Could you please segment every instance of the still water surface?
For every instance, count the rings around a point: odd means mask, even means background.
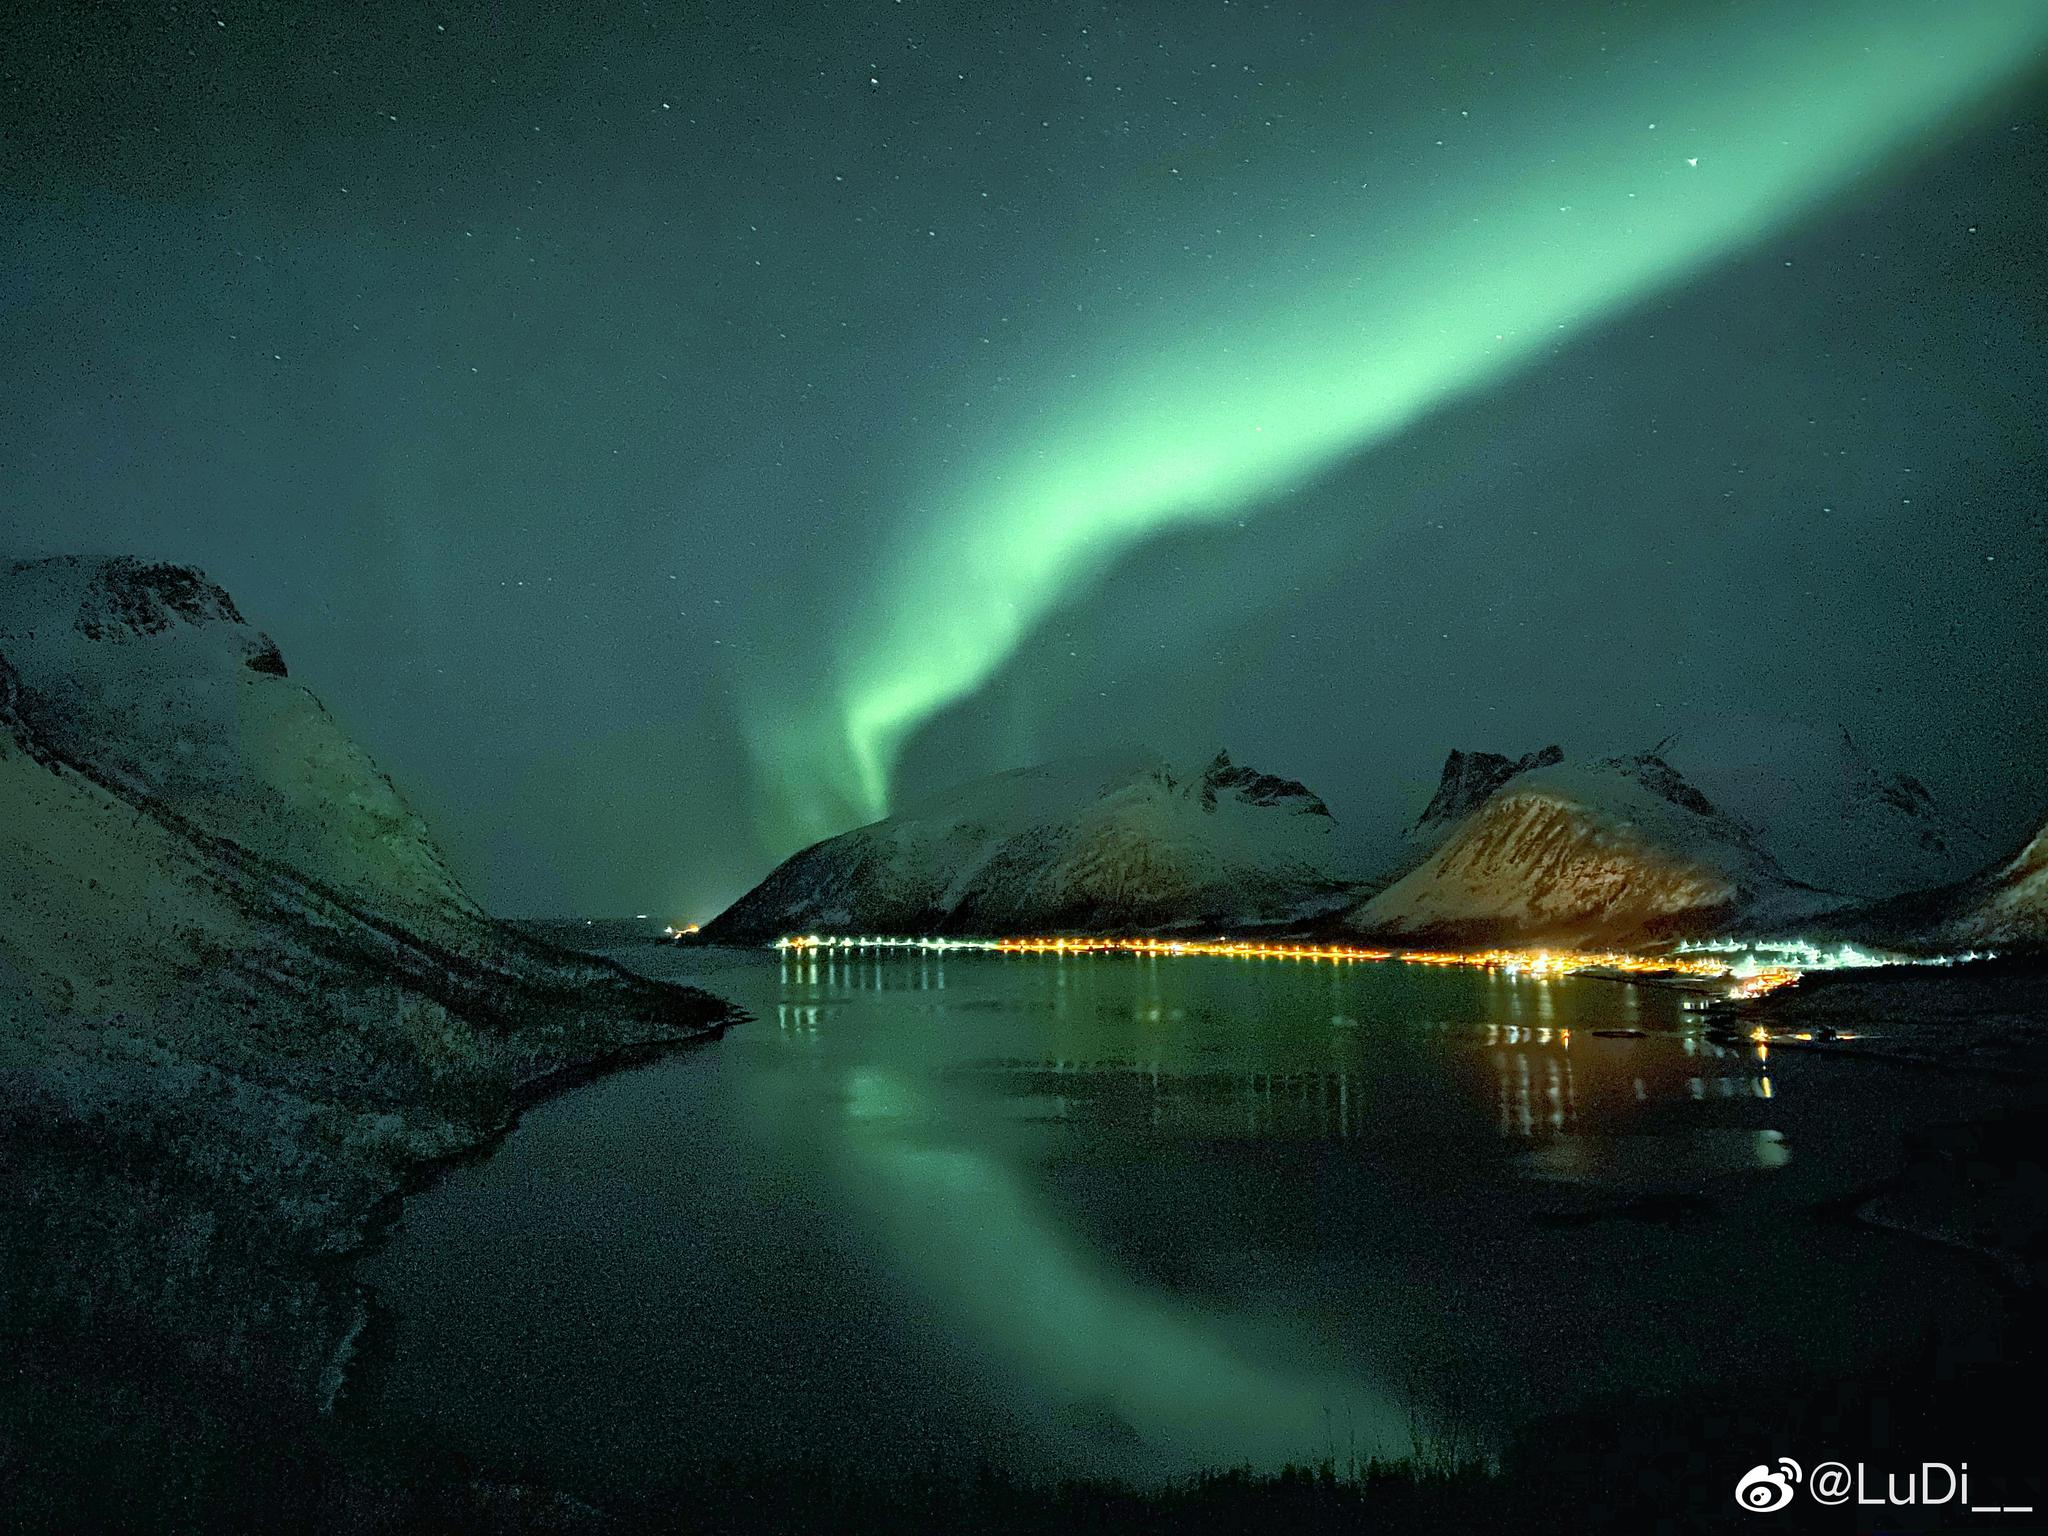
[[[1677,993],[1645,986],[1403,967],[1163,958],[894,954],[850,960],[638,946],[618,958],[719,992],[755,1015],[720,1043],[591,1084],[532,1112],[498,1152],[417,1198],[369,1275],[394,1315],[380,1365],[364,1373],[356,1407],[509,1467],[592,1488],[660,1485],[712,1462],[1003,1465],[1024,1473],[1105,1472],[1142,1479],[1213,1466],[1406,1451],[1412,1409],[1486,1437],[1602,1390],[1647,1391],[1857,1363],[1937,1325],[1964,1329],[1997,1306],[1982,1277],[1946,1253],[1816,1214],[1815,1207],[1892,1169],[1901,1126],[1982,1107],[1969,1085],[1877,1064],[1708,1043]]]

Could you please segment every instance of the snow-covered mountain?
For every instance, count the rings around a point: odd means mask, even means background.
[[[91,1394],[131,1404],[120,1369],[176,1371],[147,1388],[220,1420],[331,1401],[364,1313],[361,1293],[335,1259],[360,1244],[379,1207],[424,1159],[471,1146],[501,1126],[519,1095],[555,1071],[702,1032],[726,1016],[715,1000],[536,942],[486,918],[460,889],[424,826],[216,585],[180,566],[57,560],[0,568],[0,1129],[9,1193],[0,1203],[0,1310],[37,1335],[45,1367],[73,1385],[79,1435],[124,1422]],[[136,1344],[116,1362],[101,1333]]]
[[[1846,728],[1770,716],[1731,716],[1692,728],[1655,749],[1722,808],[1754,828],[1794,879],[1858,900],[1872,900],[1955,881],[1983,867],[1995,852],[1983,836],[1944,811],[1926,785],[1912,775],[1879,768]]]
[[[1951,944],[1984,947],[2033,948],[2048,945],[2048,825],[2044,825],[2019,852],[1958,887],[1951,913],[1938,931],[1939,937]]]
[[[1962,880],[1837,909],[1816,926],[1820,933],[1909,953],[1952,954],[1964,951],[2033,952],[2048,950],[2048,824],[2015,853],[1996,860]]]
[[[1066,762],[1006,772],[956,787],[882,821],[830,838],[791,857],[705,929],[706,939],[750,940],[798,932],[1009,933],[1241,928],[1299,919],[1342,903],[1349,888],[1332,867],[1334,823],[1324,802],[1300,784],[1236,766],[1222,753],[1190,770],[1128,758]]]
[[[33,725],[49,748],[121,794],[138,796],[196,829],[287,865],[350,898],[452,942],[474,933],[483,916],[457,883],[420,819],[311,692],[291,678],[277,646],[245,622],[227,593],[193,569],[120,558],[101,561],[58,558],[0,568],[0,646],[33,703]]]
[[[1518,761],[1480,754],[1455,755],[1438,798],[1454,806],[1491,777],[1495,786],[1448,828],[1437,827],[1438,844],[1421,863],[1346,914],[1348,927],[1389,939],[1454,943],[1506,941],[1615,942],[1678,930],[1701,931],[1764,912],[1808,910],[1827,901],[1789,877],[1749,826],[1722,811],[1655,752],[1573,764],[1549,750]],[[1481,760],[1476,778],[1467,764]]]
[[[629,984],[617,969],[578,961],[490,920],[463,891],[421,819],[308,690],[291,678],[276,645],[244,621],[226,592],[189,567],[59,558],[0,567],[0,955],[60,1014],[128,1010],[167,1027],[171,1017],[220,1022],[210,1009],[232,995],[235,1013],[288,1005],[305,1009],[308,1028],[325,1010],[297,986],[328,972],[441,975],[439,986]]]
[[[1563,748],[1554,744],[1515,758],[1492,752],[1451,749],[1444,762],[1435,794],[1415,821],[1400,832],[1398,840],[1378,861],[1376,886],[1384,887],[1411,872],[1437,850],[1490,796],[1521,774],[1564,761]]]
[[[1446,758],[1437,791],[1406,835],[1411,840],[1433,847],[1451,833],[1460,822],[1502,786],[1518,775],[1563,761],[1563,748],[1554,744],[1515,759],[1491,752],[1452,749]]]
[[[1928,890],[1914,892],[1840,914],[1843,932],[1909,950],[1948,952],[1973,949],[2003,952],[2048,950],[2048,824],[2014,854],[1994,861],[1968,878]]]

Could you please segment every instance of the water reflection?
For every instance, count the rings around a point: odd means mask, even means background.
[[[1034,1115],[1058,1120],[1085,1119],[1127,1128],[1141,1124],[1176,1134],[1225,1137],[1349,1139],[1369,1129],[1362,1111],[1369,1085],[1387,1076],[1384,1067],[1321,1067],[1280,1071],[1253,1066],[1224,1069],[1172,1063],[1161,1057],[1139,1059],[1047,1057],[1039,1059],[964,1060],[942,1069],[949,1076],[974,1078],[989,1092],[1021,1103]],[[1525,1140],[1577,1130],[1580,1123],[1580,1069],[1571,1031],[1489,1024],[1461,1031],[1449,1025],[1424,1026],[1445,1038],[1445,1050],[1455,1053],[1458,1034],[1468,1034],[1491,1068],[1495,1125],[1500,1136]],[[1776,1092],[1771,1076],[1748,1072],[1736,1052],[1719,1050],[1712,1059],[1726,1069],[1711,1075],[1695,1072],[1632,1073],[1622,1089],[1633,1103],[1750,1096],[1769,1100]],[[1136,1020],[1153,1025],[1184,1020],[1184,1011],[1154,1007],[1138,1010]],[[1358,1028],[1356,1021],[1340,1014],[1329,1019],[1333,1030]],[[1603,1092],[1622,1085],[1622,1078],[1602,1078]]]
[[[838,1086],[844,1143],[828,1157],[844,1204],[895,1259],[899,1281],[955,1335],[1001,1355],[1013,1384],[1058,1423],[1080,1410],[1092,1436],[1184,1464],[1301,1455],[1338,1405],[1363,1448],[1399,1451],[1404,1419],[1382,1381],[1335,1368],[1297,1335],[1270,1327],[1254,1349],[1235,1338],[1248,1321],[1152,1286],[1086,1241],[1046,1188],[1045,1165],[1062,1155],[1032,1132],[1183,1157],[1190,1146],[1332,1144],[1370,1159],[1478,1130],[1534,1150],[1510,1165],[1528,1179],[1635,1193],[1669,1184],[1775,1171],[1790,1155],[1776,1129],[1664,1128],[1644,1136],[1617,1122],[1710,1100],[1774,1095],[1760,1057],[1704,1038],[1668,997],[1599,982],[1559,983],[1483,973],[1405,988],[1421,1007],[1390,1028],[1387,991],[1404,973],[1331,967],[1326,973],[1102,956],[955,957],[968,989],[942,999],[947,959],[930,953],[825,957],[811,951],[778,958],[777,1038],[805,1048]],[[1033,1041],[1040,1051],[989,1055],[983,1047],[1006,1040]],[[906,1012],[887,1010],[890,998],[925,998]],[[883,1050],[870,1032],[884,1025],[896,1033]],[[771,1123],[790,1125],[778,1100]]]
[[[793,1034],[808,1036],[816,1036],[821,1008],[816,1004],[797,1004],[778,1001],[775,1007],[776,1020],[779,1033],[786,1036]]]
[[[1777,1097],[1765,1043],[1739,1047],[1708,1038],[1675,997],[1633,985],[1587,984],[1479,973],[1472,988],[1483,1006],[1476,1016],[1410,1019],[1400,1038],[1370,1040],[1356,1001],[1402,973],[1330,966],[1317,984],[1329,1000],[1317,1016],[1298,1009],[1306,971],[1259,967],[1266,989],[1289,991],[1285,1016],[1270,1017],[1273,999],[1235,986],[1246,967],[1182,961],[1164,976],[1160,957],[1055,955],[962,957],[984,989],[992,977],[1022,992],[1005,1012],[1031,1012],[1055,1051],[1034,1059],[958,1059],[965,1016],[992,1003],[982,995],[941,1010],[957,1027],[920,1067],[974,1086],[1018,1118],[1087,1123],[1100,1130],[1168,1138],[1347,1141],[1412,1132],[1416,1091],[1460,1097],[1458,1058],[1473,1055],[1491,1070],[1488,1101],[1495,1135],[1523,1143],[1586,1133],[1581,1101],[1590,1086],[1596,1117],[1611,1116],[1615,1106]],[[892,993],[936,993],[946,986],[944,953],[783,952],[778,958],[777,1033],[811,1040],[835,1007],[858,1019],[864,1002]],[[1186,1005],[1204,997],[1205,982],[1226,999],[1265,1003],[1265,1019]],[[1392,1103],[1378,1088],[1399,1079],[1407,1103]],[[1646,1022],[1662,1028],[1660,1045],[1641,1047]],[[1559,986],[1574,986],[1569,1017],[1561,1011]],[[1143,1053],[1104,1054],[1103,1045],[1140,1046]],[[1206,1058],[1242,1057],[1228,1068]]]
[[[1225,1317],[1144,1285],[1094,1252],[1031,1189],[1025,1176],[987,1151],[948,1140],[943,1109],[903,1078],[865,1068],[850,1074],[847,1087],[845,1188],[903,1261],[906,1277],[952,1329],[1005,1357],[1020,1382],[1070,1428],[1084,1428],[1120,1458],[1139,1452],[1154,1465],[1205,1466],[1296,1459],[1327,1434],[1333,1413],[1340,1412],[1366,1453],[1401,1450],[1405,1422],[1375,1385],[1325,1364],[1319,1370],[1286,1348],[1250,1349]]]
[[[1144,1129],[1176,1138],[1280,1140],[1322,1139],[1345,1140],[1368,1133],[1366,1076],[1343,1070],[1277,1072],[1253,1070],[1205,1071],[1164,1069],[1160,1063],[1084,1062],[1052,1058],[1035,1062],[968,1063],[954,1069],[956,1075],[971,1077],[979,1087],[1008,1101],[1013,1114],[1058,1121],[1082,1121],[1108,1129]]]
[[[1773,1171],[1787,1166],[1792,1155],[1783,1133],[1774,1129],[1698,1128],[1679,1135],[1657,1134],[1595,1138],[1573,1137],[1559,1139],[1525,1155],[1524,1166],[1536,1176],[1633,1193],[1696,1187],[1705,1179],[1752,1171]]]
[[[1842,1359],[1881,1336],[1870,1309],[1939,1292],[1897,1283],[1909,1260],[1855,1232],[1785,1218],[1895,1167],[1898,1110],[1857,1099],[1874,1071],[1711,1035],[1674,993],[1589,979],[1541,982],[1476,972],[1110,957],[671,951],[676,975],[730,996],[756,1019],[713,1050],[609,1080],[534,1112],[501,1154],[416,1201],[380,1268],[421,1365],[394,1378],[412,1410],[528,1452],[665,1476],[688,1458],[744,1454],[771,1441],[789,1454],[985,1458],[1025,1469],[1164,1476],[1203,1463],[1273,1462],[1403,1447],[1406,1388],[1417,1362],[1480,1393],[1497,1421],[1553,1409],[1556,1392],[1688,1382],[1709,1366],[1687,1338]],[[1726,1285],[1729,1252],[1783,1287]],[[1930,1088],[1917,1077],[1894,1097],[1923,1113]]]

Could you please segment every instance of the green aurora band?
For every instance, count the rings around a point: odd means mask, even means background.
[[[1485,96],[1466,119],[1450,97],[1372,124],[1344,177],[1324,142],[1314,191],[1287,204],[1284,226],[1232,234],[1204,280],[1160,279],[1161,250],[1139,301],[1104,302],[1092,357],[1067,349],[1024,386],[1003,440],[919,500],[941,510],[895,550],[876,600],[842,639],[825,724],[809,713],[782,716],[761,755],[775,762],[797,820],[815,836],[887,813],[892,769],[908,735],[988,681],[1037,622],[1138,540],[1164,529],[1232,516],[1551,351],[1569,336],[1766,237],[1927,135],[2031,64],[2048,40],[2048,7],[2019,0],[1859,0],[1738,10],[1671,7],[1662,34],[1600,58],[1598,77]],[[1218,209],[1195,202],[1185,225],[1207,235]]]

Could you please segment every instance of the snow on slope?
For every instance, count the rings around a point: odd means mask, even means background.
[[[0,734],[0,955],[10,963],[13,1007],[57,1014],[153,1016],[215,953],[230,952],[251,941],[251,921],[222,882],[210,878],[200,853],[152,818],[137,816],[126,803],[76,775],[51,770],[34,738],[16,729]]]
[[[64,757],[208,832],[223,836],[452,943],[475,929],[483,916],[457,884],[421,820],[310,692],[290,678],[277,646],[245,623],[228,594],[192,569],[119,558],[101,561],[60,558],[17,564],[0,571],[0,646],[33,704],[33,723],[40,737]]]
[[[139,1403],[167,1394],[197,1423],[312,1414],[338,1391],[366,1302],[336,1257],[352,1250],[418,1160],[471,1146],[502,1125],[517,1093],[560,1069],[694,1035],[726,1017],[716,1000],[542,945],[493,923],[470,905],[397,795],[203,576],[174,567],[56,561],[0,571],[0,1166],[0,1311],[36,1341],[37,1367],[65,1385],[59,1441],[87,1463],[123,1444]]]
[[[1961,886],[1956,909],[1940,929],[1940,937],[1953,944],[1977,946],[2030,947],[2048,945],[2048,826],[2044,826],[2018,853]]]
[[[792,932],[1004,933],[1243,927],[1309,915],[1340,900],[1346,887],[1331,870],[1333,821],[1322,801],[1299,784],[1235,766],[1223,752],[1191,772],[1141,760],[1092,760],[1015,770],[957,787],[877,823],[826,840],[791,857],[705,929],[709,938],[756,939]]]
[[[1981,835],[1944,812],[1925,785],[1910,774],[1881,771],[1847,730],[1778,717],[1727,717],[1660,745],[1656,750],[1727,811],[1755,828],[1794,879],[1864,901],[1955,881],[1983,867],[1994,851]]]
[[[1472,811],[1423,863],[1348,913],[1347,925],[1369,934],[1456,943],[1495,941],[1612,942],[1679,927],[1699,930],[1764,910],[1798,911],[1824,902],[1789,879],[1749,828],[1721,811],[1658,756],[1649,753],[1586,764],[1553,762],[1513,774]]]
[[[1554,744],[1514,759],[1493,752],[1452,749],[1447,755],[1435,793],[1416,821],[1401,834],[1399,849],[1382,875],[1382,883],[1389,883],[1417,866],[1446,841],[1481,804],[1507,783],[1522,774],[1563,761],[1563,749]]]
[[[277,647],[244,623],[228,594],[191,569],[121,559],[91,562],[63,557],[0,568],[0,975],[17,1017],[38,1016],[103,1020],[115,1015],[164,1035],[187,1031],[193,1052],[265,1052],[236,1031],[256,1017],[295,1018],[305,1043],[334,1025],[356,1033],[385,1027],[396,989],[416,988],[483,1017],[587,988],[592,1008],[665,1009],[683,995],[534,942],[488,919],[458,886],[423,823],[307,690],[289,679]],[[436,1010],[406,1004],[417,1024]]]

